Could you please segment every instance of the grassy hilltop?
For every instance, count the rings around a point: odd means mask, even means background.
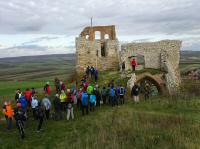
[[[147,101],[141,100],[140,104],[134,104],[131,98],[127,94],[125,105],[113,108],[107,105],[104,105],[100,108],[96,108],[95,112],[91,113],[87,116],[82,117],[80,111],[75,110],[75,120],[71,121],[64,120],[60,121],[48,120],[50,121],[45,121],[43,127],[45,131],[39,134],[35,132],[37,125],[36,121],[29,120],[25,125],[26,137],[24,141],[20,140],[18,130],[14,129],[9,132],[5,130],[4,122],[1,120],[0,131],[0,135],[4,137],[0,137],[0,146],[5,149],[12,148],[43,149],[60,148],[58,149],[71,148],[91,148],[91,149],[95,148],[99,149],[106,148],[116,149],[139,148],[139,149],[146,148],[198,148],[200,145],[199,139],[200,135],[200,102],[197,98],[192,99],[188,98],[183,99],[179,98],[155,97]],[[113,77],[116,81],[120,74],[116,72],[111,73],[105,72],[100,74],[99,84],[107,83]],[[124,83],[127,81],[125,80],[118,79],[119,82]]]

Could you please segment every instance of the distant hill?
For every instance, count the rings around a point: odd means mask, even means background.
[[[43,80],[52,79],[56,76],[65,79],[74,72],[75,66],[75,54],[57,54],[55,55],[51,55],[31,56],[16,57],[8,58],[1,58],[0,61],[0,81],[7,81],[32,80]]]
[[[180,62],[183,63],[200,63],[200,51],[181,51],[180,54]]]
[[[4,58],[0,58],[0,62],[21,62],[36,61],[41,61],[53,59],[58,59],[71,60],[75,60],[75,54],[53,54],[51,55],[45,55],[29,56],[13,57]]]

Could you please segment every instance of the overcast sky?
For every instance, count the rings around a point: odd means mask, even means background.
[[[138,42],[151,41],[155,41],[165,39],[178,39],[183,40],[182,50],[200,50],[200,4],[199,0],[109,0],[105,1],[101,0],[0,0],[0,57],[6,57],[28,55],[35,55],[61,53],[70,53],[75,52],[75,38],[82,31],[84,27],[90,25],[90,18],[93,17],[93,25],[116,25],[117,37],[122,42],[130,42],[134,41]]]

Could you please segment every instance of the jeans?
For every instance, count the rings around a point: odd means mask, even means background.
[[[43,118],[41,116],[39,119],[39,122],[37,130],[40,131],[43,123]]]
[[[86,113],[88,116],[88,105],[82,105],[82,115],[85,115],[85,112],[84,112],[86,109]]]
[[[139,102],[139,95],[135,96],[133,96],[133,98],[135,102]]]
[[[95,107],[95,103],[91,103],[90,101],[90,111],[93,111],[94,112]]]
[[[50,110],[45,110],[46,119],[47,119],[48,121],[49,117]]]
[[[12,117],[10,118],[6,117],[7,127],[7,128],[9,131],[12,127]]]

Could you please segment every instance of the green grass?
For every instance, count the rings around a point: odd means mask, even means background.
[[[199,142],[200,132],[200,101],[196,99],[190,100],[192,101],[177,99],[179,100],[173,100],[161,97],[157,97],[148,101],[143,101],[138,104],[135,104],[130,100],[123,106],[111,108],[110,106],[104,106],[93,113],[89,113],[89,115],[82,117],[79,112],[75,112],[76,116],[74,121],[65,121],[67,120],[57,121],[49,120],[44,123],[43,127],[45,131],[39,134],[35,132],[37,125],[37,121],[28,121],[25,126],[26,133],[26,137],[24,141],[19,139],[17,128],[9,132],[5,130],[4,125],[0,125],[1,132],[1,136],[0,142],[1,148],[26,148],[30,149],[36,147],[40,149],[45,148],[115,148],[178,148],[198,148],[200,144]]]

